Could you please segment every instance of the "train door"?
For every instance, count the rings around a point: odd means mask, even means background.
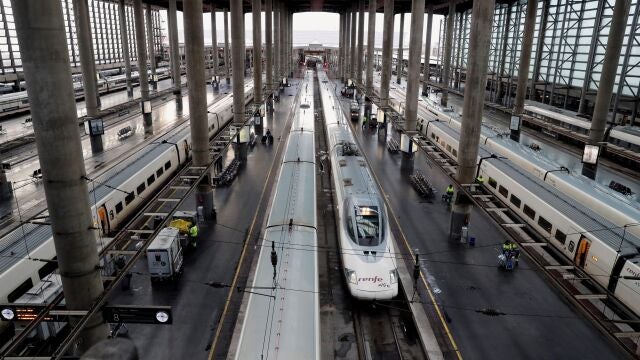
[[[576,253],[575,258],[575,264],[581,268],[584,268],[586,261],[587,256],[591,243],[588,239],[583,236],[581,236]]]
[[[100,224],[100,227],[103,234],[109,234],[110,232],[110,227],[109,220],[107,212],[106,205],[103,204],[103,205],[98,208],[98,216]]]

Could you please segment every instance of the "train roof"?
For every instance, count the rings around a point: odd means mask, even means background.
[[[236,355],[236,359],[314,359],[319,358],[319,307],[317,273],[317,252],[312,250],[316,243],[316,234],[315,229],[301,227],[291,232],[285,227],[266,229],[253,281],[249,286],[251,291],[264,295],[250,294],[246,312],[238,316],[245,316]],[[275,240],[278,262],[274,287],[273,268],[270,258],[271,244]]]
[[[557,120],[563,122],[568,123],[581,128],[588,130],[592,127],[590,122],[573,117],[574,115],[569,115],[548,109],[542,107],[536,104],[536,105],[530,103],[530,104],[525,105],[525,110],[534,111],[540,114]]]
[[[188,137],[190,130],[187,126],[183,125],[183,128],[174,134],[166,135],[156,140],[156,142],[146,146],[144,151],[139,151],[135,153],[136,159],[124,165],[118,166],[111,170],[101,177],[107,176],[108,178],[103,182],[95,182],[95,189],[93,183],[89,181],[89,198],[93,201],[95,198],[98,203],[112,192],[117,191],[112,188],[116,188],[131,178],[139,171],[152,162],[167,150],[173,148],[175,143],[179,143],[180,139]],[[167,143],[161,143],[162,140],[167,140]],[[140,181],[146,181],[145,178]]]
[[[50,238],[52,237],[52,231],[50,226],[46,225],[38,225],[30,223],[25,223],[3,236],[0,240],[0,275],[20,261],[29,257],[30,252],[37,248]]]
[[[506,174],[515,182],[521,185],[543,201],[562,213],[568,216],[587,232],[596,237],[612,249],[616,249],[620,248],[620,253],[628,255],[633,254],[638,255],[640,250],[640,239],[633,235],[601,216],[549,185],[521,170],[508,160],[502,159],[487,159],[490,163]]]

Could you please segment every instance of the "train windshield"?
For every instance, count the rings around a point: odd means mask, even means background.
[[[380,214],[377,206],[355,206],[356,241],[359,245],[366,246],[377,246],[381,242],[380,235]]]

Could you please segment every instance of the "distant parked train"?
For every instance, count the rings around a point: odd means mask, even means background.
[[[398,292],[398,276],[393,237],[391,233],[385,204],[379,192],[370,170],[355,141],[348,121],[342,111],[340,100],[336,97],[325,72],[318,69],[329,154],[331,164],[335,198],[337,209],[338,236],[340,245],[340,252],[346,280],[351,295],[358,299],[371,300],[386,300],[395,297]]]
[[[162,186],[190,158],[190,129],[188,124],[184,124],[157,140],[147,145],[100,177],[99,181],[89,183],[91,212],[100,236],[104,238],[114,232],[144,205],[147,197]],[[50,264],[43,264],[29,259],[36,258],[51,260],[55,258],[55,251],[50,226],[40,224],[27,223],[4,236],[0,241],[0,303],[13,302],[53,270]],[[215,136],[233,117],[232,106],[232,94],[227,96],[208,109],[209,137]],[[252,80],[245,83],[245,103],[251,102],[253,85]]]
[[[0,95],[0,114],[15,111],[21,109],[26,110],[29,106],[26,87],[24,86],[24,82],[20,82],[22,91],[9,93]],[[119,75],[113,71],[103,71],[97,81],[98,92],[109,92],[126,87],[126,75]],[[74,89],[77,98],[84,96],[82,74],[74,74],[72,77]],[[155,70],[160,80],[169,77],[170,73],[170,68],[165,67]],[[134,71],[131,75],[133,83],[138,81],[138,72]]]
[[[545,107],[544,105],[533,102],[529,102],[524,107],[524,114],[528,115],[547,124],[551,130],[547,130],[545,126],[540,129],[553,135],[556,133],[552,128],[556,126],[588,137],[590,132],[591,123],[574,115],[570,112],[557,109],[552,110]],[[617,126],[612,128],[608,132],[607,142],[636,153],[640,153],[640,128],[633,126]]]

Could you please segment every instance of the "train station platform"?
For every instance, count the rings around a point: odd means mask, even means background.
[[[172,326],[159,326],[129,325],[129,335],[135,344],[142,359],[188,359],[225,358],[243,295],[235,286],[244,287],[259,237],[274,183],[278,173],[278,160],[281,156],[291,122],[290,116],[298,89],[298,79],[293,79],[291,87],[286,88],[279,103],[275,104],[273,114],[268,114],[263,125],[264,132],[269,129],[274,137],[274,143],[270,145],[261,144],[257,139],[255,146],[249,149],[246,165],[240,167],[237,176],[229,186],[215,188],[214,201],[217,211],[216,221],[207,223],[199,228],[198,249],[186,254],[184,274],[175,287],[163,286],[152,287],[148,274],[146,260],[136,263],[131,289],[119,291],[110,301],[119,304],[151,304],[172,306],[174,321]],[[185,201],[186,210],[195,210],[195,196]],[[225,166],[235,157],[230,149],[225,158]],[[210,282],[219,283],[216,287],[208,286]]]
[[[380,137],[375,130],[364,129],[354,122],[355,134],[388,203],[392,226],[401,235],[397,238],[399,257],[405,258],[412,255],[408,248],[420,254],[421,270],[441,311],[441,316],[433,315],[435,309],[428,293],[419,288],[420,298],[428,314],[432,314],[432,324],[440,323],[440,330],[436,329],[436,336],[452,338],[452,349],[443,349],[446,358],[484,359],[497,358],[566,358],[568,353],[573,358],[587,359],[618,358],[625,356],[620,349],[565,300],[557,290],[551,287],[544,275],[525,258],[521,259],[519,267],[512,272],[501,271],[497,265],[497,257],[504,240],[497,225],[475,208],[471,213],[470,236],[477,238],[475,246],[453,243],[448,240],[450,215],[446,205],[437,200],[432,203],[426,202],[414,191],[409,181],[409,174],[401,172],[401,153],[393,154],[387,151],[386,140],[393,132],[390,126],[386,134]],[[421,171],[431,184],[442,192],[450,182],[447,176],[419,152],[415,154],[414,171]],[[343,101],[343,109],[348,112],[348,101]]]

